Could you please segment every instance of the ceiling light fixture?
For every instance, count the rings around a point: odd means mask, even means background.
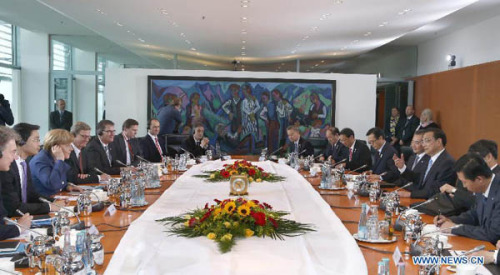
[[[244,50],[247,48],[244,46],[242,46],[241,49]]]
[[[244,40],[242,40],[242,44],[245,44],[247,42]]]
[[[188,44],[191,44],[191,41],[190,40],[186,40],[184,41]]]
[[[193,48],[189,48],[191,49],[189,50],[196,51],[196,48],[192,47]]]
[[[141,38],[138,38],[139,41],[143,43],[145,43],[145,40]]]
[[[378,26],[380,27],[384,27],[389,24],[388,23],[388,22],[383,22]]]
[[[367,32],[363,35],[366,37],[371,35],[372,33],[371,32]]]
[[[167,15],[168,15],[168,11],[166,9],[162,8],[159,9],[162,14]]]
[[[343,2],[343,0],[334,0],[334,4],[342,4]]]
[[[121,27],[125,26],[119,22],[115,22],[116,25],[120,27]]]
[[[413,10],[411,9],[406,9],[400,12],[398,12],[398,16],[399,14],[401,16],[406,14],[410,12],[411,11]]]

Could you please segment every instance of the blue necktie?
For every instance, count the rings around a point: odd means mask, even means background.
[[[425,180],[432,166],[433,162],[432,158],[430,159],[429,160],[428,165],[426,171],[424,175],[423,183],[425,183]]]

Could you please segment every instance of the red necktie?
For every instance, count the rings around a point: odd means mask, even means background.
[[[130,159],[132,160],[134,156],[131,144],[130,145],[130,141],[128,138],[126,141],[129,151],[130,155]]]
[[[82,157],[82,153],[80,150],[80,153],[78,157],[79,163],[80,173],[83,174],[83,166]]]
[[[160,155],[161,157],[162,155],[162,150],[160,145],[158,141],[158,139],[159,138],[155,137],[155,144]]]
[[[352,148],[349,148],[349,161],[351,161],[353,156],[353,152]]]

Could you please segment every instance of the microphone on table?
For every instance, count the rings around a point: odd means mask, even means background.
[[[138,158],[138,159],[147,163],[151,163],[152,162],[148,160],[139,155],[134,156]]]
[[[279,152],[284,149],[285,146],[283,146],[279,147],[279,148],[268,155],[269,157]]]
[[[351,172],[355,172],[362,169],[367,167],[367,165],[365,164],[353,170],[351,170]]]
[[[468,251],[467,251],[461,255],[463,256],[478,252],[485,249],[485,245],[480,245],[476,247]]]
[[[189,151],[184,148],[181,147],[181,151],[182,150],[186,153],[187,153],[193,157],[195,159],[196,159],[195,155]]]
[[[424,236],[427,235],[437,233],[439,233],[444,230],[450,230],[458,228],[462,226],[461,224],[457,225],[456,225],[449,227],[428,232],[419,236],[415,241],[410,247],[410,255],[413,256],[419,256],[422,254],[423,248],[422,246],[418,245],[419,240]],[[472,250],[478,248],[480,247],[477,247]]]
[[[325,156],[322,154],[320,154],[314,158],[315,160],[320,158],[321,157]]]
[[[42,197],[39,197],[39,201],[53,205],[65,210],[73,214],[77,218],[78,222],[77,224],[71,226],[71,228],[78,230],[81,230],[85,228],[85,223],[81,221],[79,217],[74,211],[69,208],[66,207],[52,202]]]
[[[391,192],[392,193],[396,192],[402,189],[404,189],[414,184],[412,183],[414,182],[411,182],[407,183],[407,184],[403,186],[398,188]]]
[[[25,230],[36,234],[44,237],[52,239],[52,237],[42,233],[36,231],[31,229],[32,228],[26,227],[17,222],[6,217],[3,218],[3,219],[5,222],[14,224]]]
[[[114,161],[121,165],[125,167],[129,167],[132,165],[128,165],[124,163],[119,160],[116,160]]]
[[[348,159],[344,159],[340,161],[335,163],[333,166],[334,168],[338,165],[346,162],[347,160]]]
[[[405,211],[412,209],[415,209],[419,207],[430,203],[438,199],[438,196],[434,196],[423,202],[408,208]],[[403,222],[400,220],[401,214],[396,220],[394,225],[394,229],[397,231],[402,231],[404,226]]]
[[[93,169],[100,174],[107,174],[96,167],[93,168]]]

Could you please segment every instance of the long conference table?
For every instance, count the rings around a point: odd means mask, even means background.
[[[288,167],[268,162],[259,164],[264,170],[274,172],[286,177],[285,181],[274,183],[251,183],[249,190],[249,198],[267,202],[276,209],[292,212],[287,218],[314,225],[317,231],[282,241],[254,237],[237,241],[233,250],[225,254],[219,253],[215,242],[203,237],[191,239],[171,236],[164,232],[165,228],[154,220],[160,218],[179,214],[197,207],[203,207],[206,202],[212,203],[214,198],[221,199],[229,198],[229,183],[208,183],[192,176],[215,166],[214,161],[194,166],[183,174],[169,174],[162,177],[161,188],[146,190],[146,198],[148,205],[144,207],[119,210],[112,216],[104,215],[104,211],[96,212],[82,219],[87,226],[94,225],[106,236],[102,239],[105,253],[104,265],[95,267],[97,274],[197,274],[201,273],[228,274],[261,274],[265,273],[294,274],[377,274],[378,262],[383,258],[390,258],[390,274],[397,274],[396,268],[392,261],[392,254],[397,246],[401,252],[408,251],[408,246],[404,241],[400,232],[396,232],[397,242],[389,244],[372,244],[357,242],[350,236],[358,231],[357,226],[361,210],[360,203],[367,202],[369,198],[349,199],[345,191],[327,191],[319,189],[320,176],[310,177],[308,172],[297,172]],[[483,243],[489,251],[495,248],[490,243],[452,235],[448,242],[452,245],[454,250],[468,250]],[[405,257],[406,267],[406,274],[418,274],[418,266],[412,265],[410,257]],[[232,162],[236,159],[257,160],[258,156],[233,156]],[[407,205],[420,201],[415,199],[401,198],[401,205]],[[39,270],[17,269],[24,274],[34,274]],[[432,224],[432,216],[422,215],[423,221]],[[454,274],[443,266],[440,274]],[[384,215],[380,210],[379,217]]]

